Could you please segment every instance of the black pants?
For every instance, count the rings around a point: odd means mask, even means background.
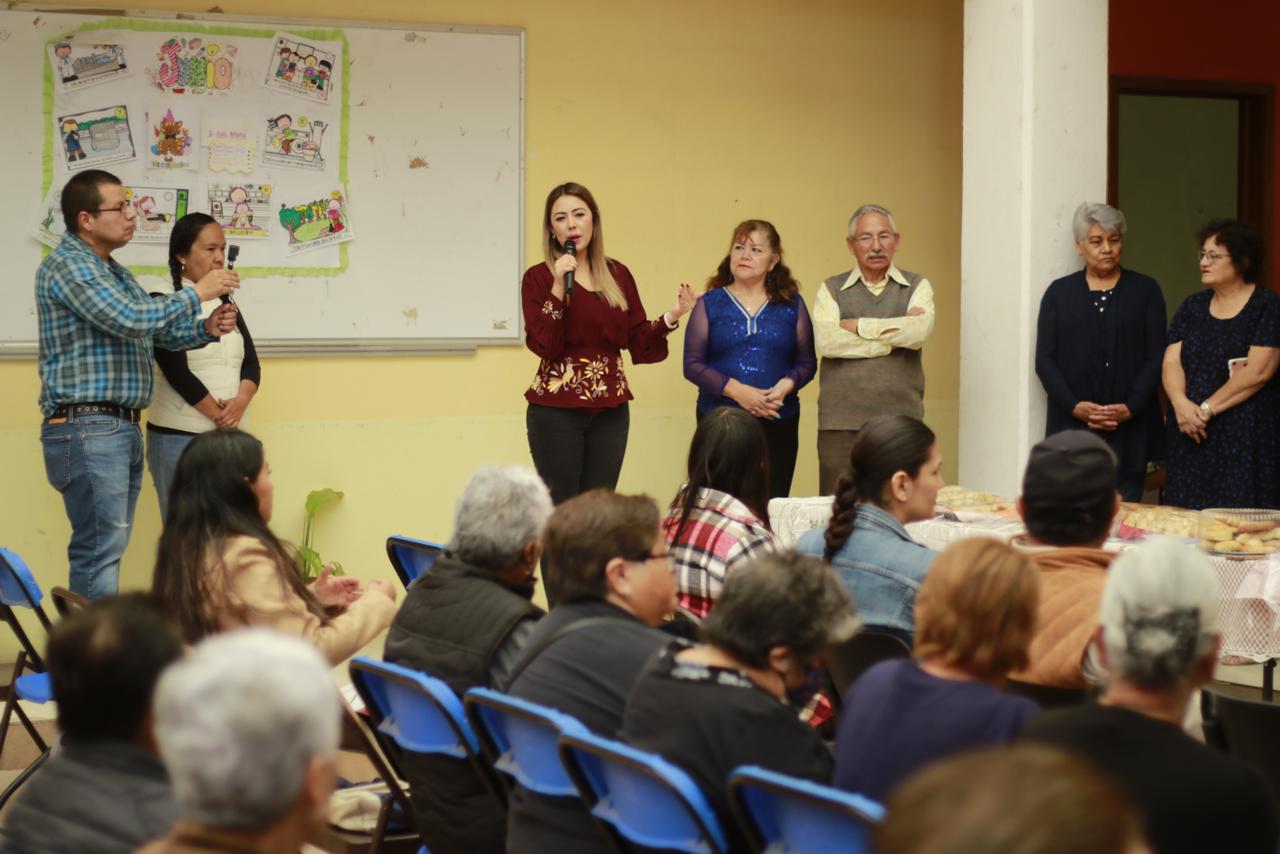
[[[526,416],[528,442],[536,470],[549,487],[554,502],[558,504],[583,492],[596,488],[616,488],[625,452],[629,429],[629,405],[625,403],[611,409],[596,411],[561,408],[529,404]]]
[[[770,485],[769,498],[789,497],[798,451],[798,434],[799,416],[777,420],[756,418],[757,422],[764,431],[769,455]],[[700,414],[696,416],[699,422],[704,415]]]

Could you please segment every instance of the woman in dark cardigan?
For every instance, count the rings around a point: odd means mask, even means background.
[[[1066,429],[1088,429],[1097,432],[1118,454],[1120,491],[1125,501],[1141,501],[1147,461],[1160,457],[1163,423],[1157,396],[1165,339],[1166,308],[1160,287],[1153,278],[1119,267],[1126,221],[1121,211],[1104,204],[1084,203],[1073,217],[1073,235],[1085,268],[1051,283],[1042,299],[1037,326],[1036,371],[1048,395],[1046,436]]]

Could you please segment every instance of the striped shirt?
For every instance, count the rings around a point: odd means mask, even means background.
[[[680,518],[679,500],[663,522],[663,528],[678,574],[678,601],[682,608],[699,617],[704,617],[710,612],[728,574],[740,563],[760,553],[774,551],[779,546],[773,533],[743,502],[721,491],[703,488],[680,534],[679,542],[674,542]]]
[[[142,409],[150,404],[153,388],[153,344],[169,350],[189,350],[217,339],[208,334],[199,315],[199,299],[194,289],[184,289],[164,299],[151,298],[126,268],[113,259],[103,260],[85,242],[69,232],[39,266],[35,285],[39,333],[40,409],[47,418],[60,406],[75,403],[109,402],[131,409]]]

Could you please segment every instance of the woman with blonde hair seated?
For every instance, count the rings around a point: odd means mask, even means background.
[[[901,659],[877,663],[852,685],[840,715],[837,736],[835,786],[881,800],[898,782],[928,762],[969,747],[1010,742],[1039,708],[1029,699],[1002,693],[999,688],[1009,672],[1024,666],[1036,618],[1040,578],[1028,557],[995,539],[976,538],[953,543],[933,564],[917,596],[915,660]]]

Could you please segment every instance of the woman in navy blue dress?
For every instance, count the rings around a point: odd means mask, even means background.
[[[1168,471],[1164,494],[1165,503],[1196,509],[1208,507],[1251,507],[1280,508],[1280,384],[1272,380],[1280,360],[1280,296],[1256,284],[1263,257],[1263,243],[1254,228],[1233,220],[1213,220],[1201,230],[1200,272],[1207,289],[1186,299],[1175,314],[1170,327],[1163,367],[1163,382],[1171,407],[1168,429]]]
[[[699,418],[720,406],[738,406],[757,418],[765,432],[770,454],[770,498],[789,495],[797,454],[800,407],[797,392],[813,378],[817,365],[810,317],[798,285],[784,262],[780,237],[771,222],[750,219],[735,227],[729,251],[707,283],[707,291],[692,311],[685,339],[684,374],[699,390],[697,413]]]

